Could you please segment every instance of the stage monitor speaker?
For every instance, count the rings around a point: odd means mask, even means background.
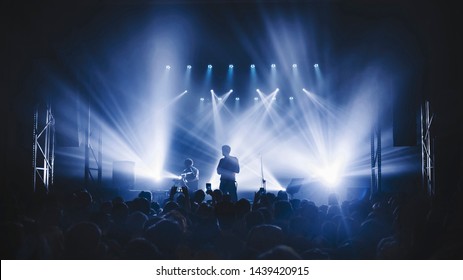
[[[287,187],[286,188],[286,192],[291,195],[291,197],[295,195],[299,191],[301,187],[304,182],[304,178],[292,178]]]
[[[114,161],[113,164],[113,187],[123,190],[129,190],[133,189],[135,184],[135,180],[134,171],[135,163],[131,161]]]

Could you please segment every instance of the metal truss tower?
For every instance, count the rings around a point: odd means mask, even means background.
[[[97,127],[97,129],[93,129],[91,119],[91,110],[89,105],[88,111],[87,122],[87,127],[85,135],[85,156],[84,179],[84,183],[87,187],[95,183],[99,186],[101,186],[102,180],[102,142],[101,129]],[[97,150],[96,152],[92,143],[97,142]],[[93,137],[94,132],[98,132],[97,140],[94,139],[97,137]],[[94,174],[96,171],[96,176]]]
[[[382,192],[381,179],[381,129],[378,123],[377,127],[373,127],[371,134],[371,185],[370,198],[375,194]]]
[[[54,171],[54,160],[55,138],[55,120],[51,111],[51,107],[48,103],[45,108],[41,108],[41,106],[37,105],[34,113],[33,134],[33,159],[32,163],[33,167],[33,191],[36,192],[42,187],[46,193],[49,191],[49,187],[53,185]]]
[[[422,180],[423,186],[427,193],[431,197],[435,195],[435,180],[434,157],[434,140],[431,134],[431,128],[434,116],[432,112],[431,114],[430,104],[426,99],[422,105],[421,112],[421,137],[422,159]]]

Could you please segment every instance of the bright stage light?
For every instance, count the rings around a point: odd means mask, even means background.
[[[314,64],[314,68],[318,68],[320,66],[318,64]]]
[[[291,96],[290,95],[289,100],[294,100],[294,98],[295,97]]]
[[[205,100],[202,96],[200,99],[201,103],[202,102]]]
[[[258,101],[260,99],[258,97],[254,97],[254,101]]]
[[[276,68],[276,64],[271,64],[271,68]]]
[[[297,64],[293,64],[292,66],[293,68],[297,68]]]
[[[212,65],[210,64],[206,67],[208,67],[208,69],[212,69]]]
[[[255,67],[255,64],[251,64],[250,67],[252,69],[256,68]]]
[[[166,65],[166,69],[169,70],[171,69],[171,66],[170,65]]]
[[[238,97],[236,97],[235,100],[238,101],[241,99]]]
[[[191,69],[193,67],[191,65],[187,65],[187,69]]]
[[[221,101],[222,101],[222,97],[218,97],[218,100]]]
[[[234,67],[233,63],[232,65],[231,63],[229,66],[229,69],[233,69]]]

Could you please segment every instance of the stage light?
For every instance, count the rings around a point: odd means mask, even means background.
[[[297,64],[293,64],[292,66],[293,68],[297,68]]]
[[[171,69],[171,66],[170,65],[166,65],[166,69],[169,70]]]
[[[235,101],[239,101],[240,99],[241,98],[237,97],[236,96]]]
[[[276,68],[276,64],[271,64],[271,68]]]
[[[328,187],[335,187],[340,181],[340,177],[338,172],[339,171],[334,168],[326,168],[318,170],[317,174],[318,176],[324,184]]]
[[[229,67],[229,69],[233,69],[234,65],[232,64],[230,64]]]
[[[318,68],[320,66],[318,64],[314,64],[314,68]]]
[[[214,90],[212,89],[210,90],[211,94],[215,94]]]
[[[203,102],[205,99],[201,97],[200,100],[201,101]]]
[[[254,101],[258,101],[260,99],[258,97],[254,97]]]
[[[253,65],[252,63],[250,66],[251,69],[254,69],[255,67],[254,63]]]
[[[276,99],[276,97],[272,97],[272,100],[275,101]]]
[[[289,100],[294,100],[294,98],[295,97],[291,96],[290,95]]]
[[[212,65],[210,64],[206,67],[208,67],[208,69],[212,69]]]
[[[193,67],[191,65],[187,65],[187,69],[191,69]]]
[[[221,101],[222,101],[222,97],[218,97],[218,100]]]

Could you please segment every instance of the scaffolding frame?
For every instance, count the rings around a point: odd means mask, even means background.
[[[431,111],[430,104],[429,100],[425,100],[421,107],[421,137],[422,159],[422,183],[424,188],[429,196],[433,197],[435,194],[435,180],[434,157],[434,140],[431,134],[431,129],[434,117],[434,115]]]
[[[54,175],[55,132],[55,120],[51,109],[51,105],[47,104],[45,109],[38,105],[36,106],[33,119],[33,157],[32,161],[33,171],[33,191],[35,192],[39,189],[40,185],[44,188],[45,192],[49,192],[49,187],[53,185]],[[40,109],[44,110],[39,114]]]

